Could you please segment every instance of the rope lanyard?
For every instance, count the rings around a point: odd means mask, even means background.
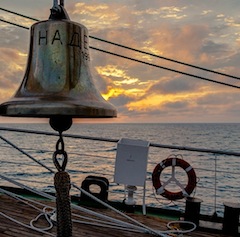
[[[65,236],[72,237],[72,227],[71,208],[70,191],[71,185],[70,176],[65,170],[68,160],[68,156],[64,148],[65,148],[62,133],[70,128],[72,124],[72,118],[67,116],[54,116],[56,117],[51,117],[49,123],[52,128],[59,133],[59,138],[56,144],[56,150],[53,154],[53,162],[58,172],[55,173],[54,178],[54,182],[56,193],[56,202],[57,224],[57,237],[67,237]],[[61,165],[59,161],[62,161]]]

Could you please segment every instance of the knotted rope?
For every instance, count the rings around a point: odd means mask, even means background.
[[[70,181],[70,177],[67,172],[63,171],[60,171],[55,174],[54,179],[54,183],[56,191],[56,202],[57,222],[57,237],[72,237],[72,225],[71,214],[70,197],[69,193],[71,186]]]

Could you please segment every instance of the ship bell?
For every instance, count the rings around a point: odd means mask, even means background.
[[[117,112],[113,105],[103,99],[99,91],[95,87],[90,69],[89,44],[88,46],[89,37],[87,28],[79,23],[72,22],[69,18],[63,6],[58,6],[62,8],[57,12],[54,8],[48,20],[35,23],[31,28],[30,42],[30,46],[27,66],[23,80],[19,88],[13,97],[8,101],[0,105],[0,115],[16,117],[43,117],[48,118],[54,116],[59,116],[63,115],[75,118],[99,118],[116,117]]]

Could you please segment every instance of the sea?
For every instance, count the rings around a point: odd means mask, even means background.
[[[125,185],[116,183],[114,177],[118,142],[123,138],[148,141],[150,145],[148,152],[145,189],[143,184],[138,186],[133,197],[137,204],[142,205],[144,198],[147,205],[151,206],[184,211],[185,205],[185,198],[178,201],[170,201],[160,195],[157,195],[153,186],[151,177],[155,166],[168,157],[175,157],[186,160],[194,169],[197,177],[197,185],[191,196],[201,201],[201,213],[210,215],[214,214],[223,215],[224,202],[240,202],[240,188],[239,184],[240,176],[240,157],[231,155],[201,152],[197,151],[206,149],[240,153],[240,124],[220,123],[184,123],[178,124],[154,123],[124,123],[120,124],[112,123],[73,123],[72,127],[62,134],[82,136],[83,138],[64,137],[64,148],[67,153],[68,161],[66,168],[70,175],[71,181],[80,187],[84,179],[89,175],[105,177],[110,181],[108,199],[122,202],[127,196]],[[53,173],[35,162],[38,161],[56,172],[53,162],[53,154],[56,149],[58,136],[7,131],[0,129],[0,167],[2,175],[39,190],[54,192]],[[46,133],[55,133],[48,123],[12,124],[0,124],[0,128],[6,128],[39,131]],[[185,187],[188,181],[186,172],[179,167],[174,170],[176,179]],[[166,167],[160,177],[162,183],[167,182],[173,171],[171,167]],[[171,182],[166,188],[169,192],[177,192],[179,188],[176,184]],[[10,182],[0,179],[0,186],[16,186]],[[71,194],[80,196],[79,190],[72,188]],[[196,151],[189,151],[183,147],[196,148]],[[94,137],[94,140],[83,139],[85,137]],[[155,147],[151,144],[160,144],[161,148]],[[91,191],[96,192],[97,188]]]

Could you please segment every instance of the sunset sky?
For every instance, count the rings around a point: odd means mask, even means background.
[[[234,0],[129,0],[91,0],[85,1],[65,0],[65,7],[72,21],[78,22],[86,26],[89,31],[89,35],[190,64],[240,77],[240,0]],[[162,69],[153,67],[90,49],[92,69],[96,85],[105,99],[112,103],[118,109],[118,118],[106,120],[109,122],[151,122],[160,123],[171,122],[175,123],[192,122],[240,122],[240,89],[221,85]],[[0,103],[5,101],[13,95],[22,81],[26,65],[29,46],[29,31],[0,21]],[[150,63],[230,84],[240,86],[239,80],[207,72],[154,57],[127,50],[92,39],[90,39],[89,45]],[[0,7],[42,20],[47,20],[53,0],[0,0]],[[0,10],[0,18],[29,27],[36,22]],[[0,122],[10,120],[0,117]]]

